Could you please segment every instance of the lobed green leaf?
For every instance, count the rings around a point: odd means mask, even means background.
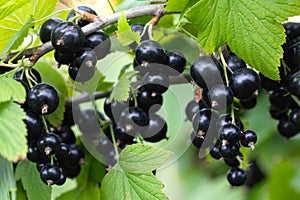
[[[21,83],[11,78],[3,77],[1,77],[0,80],[0,103],[5,102],[12,100],[21,102],[25,102],[26,97],[26,93],[25,89]]]

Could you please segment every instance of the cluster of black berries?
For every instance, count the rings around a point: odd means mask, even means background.
[[[54,53],[54,57],[59,64],[63,64],[68,65],[68,72],[71,79],[78,82],[85,82],[91,79],[95,73],[97,60],[104,58],[110,52],[111,44],[109,37],[106,33],[100,30],[85,36],[81,28],[89,23],[88,21],[80,19],[76,23],[72,21],[76,13],[72,12],[68,15],[66,23],[61,19],[56,18],[52,18],[44,22],[40,30],[40,38],[43,43],[51,41],[52,44],[55,50]],[[83,6],[79,6],[78,9],[85,11],[92,14],[97,15],[95,11],[88,7]]]
[[[246,181],[247,177],[247,173],[244,169],[240,168],[240,161],[243,156],[240,150],[240,146],[254,148],[257,138],[256,133],[251,130],[245,130],[242,122],[236,114],[232,112],[234,99],[239,102],[242,107],[247,108],[251,108],[255,106],[256,102],[256,97],[260,88],[260,79],[258,74],[252,69],[247,67],[245,62],[235,55],[231,53],[224,58],[227,66],[224,73],[224,67],[214,56],[201,56],[195,60],[190,69],[191,76],[197,85],[198,101],[194,100],[190,101],[185,109],[188,120],[192,121],[193,129],[191,136],[191,140],[194,146],[198,148],[211,148],[210,155],[217,160],[223,159],[227,165],[231,167],[227,175],[227,179],[232,186],[242,186]]]
[[[300,67],[300,23],[294,23],[291,22],[283,24],[286,31],[286,38],[287,42],[283,45],[284,53],[282,64],[280,68],[280,81],[275,81],[268,78],[260,74],[262,82],[262,87],[268,91],[270,104],[269,111],[272,117],[278,121],[277,129],[280,134],[285,137],[288,138],[292,137],[300,133]]]
[[[43,117],[52,113],[56,110],[59,104],[59,97],[58,93],[54,87],[45,83],[41,83],[41,77],[38,71],[33,68],[25,68],[21,67],[14,75],[14,79],[22,83],[26,90],[26,101],[22,106],[26,113],[26,119],[24,120],[27,130],[28,149],[27,158],[32,162],[37,163],[37,168],[40,173],[40,176],[43,182],[48,185],[62,185],[66,181],[66,177],[75,177],[80,172],[79,160],[84,158],[82,150],[75,143],[75,136],[69,127],[72,125],[65,125],[61,127],[60,131],[57,130],[53,131],[52,130]]]

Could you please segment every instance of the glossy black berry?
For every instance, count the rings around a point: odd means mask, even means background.
[[[240,144],[245,147],[249,147],[253,150],[254,149],[254,145],[257,141],[257,136],[255,132],[251,130],[245,130],[245,132],[244,130],[240,136]]]
[[[30,143],[28,146],[27,158],[32,162],[38,163],[39,162],[44,162],[48,160],[46,159],[48,159],[46,155],[40,152],[37,147],[34,143]]]
[[[186,116],[189,121],[193,121],[192,120],[195,114],[199,112],[200,108],[199,104],[194,100],[190,100],[192,101],[188,102],[187,107],[186,105],[185,112]]]
[[[149,38],[148,31],[143,29],[146,27],[142,24],[132,24],[130,27],[133,32],[135,32],[139,33],[141,37],[141,41],[148,40],[149,40]],[[132,49],[134,49],[139,45],[135,42],[131,42],[133,43],[129,44],[129,47]],[[144,31],[144,35],[143,33]]]
[[[201,109],[194,117],[192,122],[193,124],[193,130],[200,136],[204,136],[208,130],[210,128],[214,128],[215,121],[217,117],[217,113],[216,112],[208,108],[203,108],[205,109]]]
[[[97,62],[97,58],[95,52],[90,48],[85,48],[87,47],[83,48],[79,51],[75,53],[75,56],[74,65],[79,68],[94,68]]]
[[[80,10],[93,14],[97,16],[97,14],[94,10],[89,7],[85,6],[78,6],[77,8]],[[80,19],[79,21],[78,19],[78,24],[81,28],[82,27],[90,23],[89,21]],[[76,16],[75,12],[73,11],[72,11],[68,14],[67,19],[67,21],[69,21],[74,17]]]
[[[149,92],[154,93],[164,94],[162,93],[166,92],[169,86],[170,82],[168,75],[160,71],[152,71],[147,73],[146,73],[143,78],[143,88]]]
[[[61,130],[55,130],[55,132],[54,133],[58,135],[61,139],[63,143],[70,144],[74,144],[76,142],[76,138],[74,133],[70,127],[68,126],[63,126],[59,129]]]
[[[247,178],[247,172],[244,170],[240,168],[235,167],[235,168],[230,169],[228,173],[227,174],[227,179],[230,184],[230,185],[235,186],[240,186],[244,184],[246,182]]]
[[[300,128],[300,108],[299,108],[292,110],[292,111],[289,115],[289,121],[295,126]]]
[[[26,98],[26,102],[28,106],[29,109],[33,112],[39,115],[48,115],[54,112],[57,108],[59,104],[59,96],[57,90],[52,86],[43,82],[32,87],[28,94]]]
[[[177,76],[183,72],[185,68],[186,64],[186,60],[184,56],[181,52],[177,51],[171,51],[167,52],[167,59],[168,57],[167,65],[168,65],[170,69],[168,70],[168,74],[172,76]]]
[[[216,123],[216,128],[218,129],[222,128],[225,124],[232,123],[233,123],[233,119],[231,114],[229,113],[225,114],[221,114],[217,120]],[[234,124],[238,126],[240,129],[241,130],[245,129],[244,128],[243,124],[239,117],[237,116],[235,116],[234,119]]]
[[[75,58],[74,57],[74,53],[62,53],[56,50],[54,52],[54,57],[56,61],[60,64],[63,64],[68,65],[73,62]]]
[[[210,154],[214,159],[218,160],[222,158],[222,157],[219,152],[219,148],[221,144],[218,140],[215,145],[211,148],[210,153]]]
[[[36,114],[32,112],[27,110],[26,113],[26,118],[24,121],[26,125],[27,131],[27,137],[28,141],[35,141],[45,132],[44,127],[42,120],[39,115],[36,115]]]
[[[269,99],[270,103],[278,108],[283,109],[289,107],[291,102],[291,97],[287,91],[286,91],[284,87],[281,87],[271,91],[269,93]]]
[[[156,114],[152,114],[151,116],[150,114],[150,119],[148,127],[143,131],[141,132],[140,133],[144,140],[150,142],[158,142],[164,139],[167,139],[167,131],[168,129],[166,121],[160,116]]]
[[[243,108],[248,109],[254,108],[255,107],[257,103],[257,99],[256,97],[252,97],[252,98],[244,100],[240,100],[240,104]]]
[[[106,120],[105,119],[103,115],[100,111],[96,111],[95,109],[90,108],[81,112],[75,119],[76,119],[76,123],[78,126],[80,131],[82,132],[83,136],[88,136],[93,137],[99,135],[101,132],[101,125],[99,120],[98,119],[102,120]]]
[[[239,156],[234,157],[236,158],[230,159],[224,159],[225,164],[230,167],[236,167],[240,166],[240,160],[243,160],[243,155],[240,151],[238,155]]]
[[[261,83],[260,84],[260,79],[258,75],[253,69],[248,68],[244,68],[238,70],[233,73],[230,80],[229,85],[232,90],[235,97],[239,99],[248,99],[254,96],[257,96]]]
[[[146,113],[153,113],[158,111],[161,107],[163,102],[163,98],[161,94],[157,93],[152,93],[146,90],[141,90],[143,91],[137,91],[136,98],[138,106],[143,109]]]
[[[219,129],[219,137],[222,143],[222,145],[226,145],[228,144],[233,145],[239,141],[240,137],[241,131],[239,127],[231,123],[227,123],[229,124],[225,124],[222,128]]]
[[[223,77],[223,69],[219,62],[214,58],[210,56],[200,56],[195,60],[190,68],[190,74],[192,78],[199,87],[204,88],[210,88],[213,86],[217,84],[222,84],[223,82],[222,75]]]
[[[167,57],[165,51],[161,45],[157,42],[152,40],[145,40],[138,45],[135,52],[135,58],[138,64],[143,65],[141,64],[146,65],[149,63],[154,63],[167,64]]]
[[[103,58],[107,55],[109,54],[111,47],[111,42],[109,37],[105,32],[101,31],[97,31],[93,33],[87,36],[86,35],[86,40],[84,46],[92,49],[95,53],[98,60]]]
[[[235,145],[220,145],[219,148],[219,152],[221,156],[225,159],[232,159],[238,155],[239,151],[239,145],[237,144],[233,144]]]
[[[279,134],[287,138],[290,138],[294,136],[300,132],[300,128],[295,126],[294,125],[294,124],[289,121],[288,116],[285,115],[281,117],[277,126],[277,127]]]
[[[277,108],[276,106],[272,105],[269,108],[269,112],[272,118],[277,119],[277,120],[281,119],[281,118],[286,116],[288,109],[289,108]]]
[[[128,143],[132,141],[133,141],[134,137],[134,136],[131,135],[126,132],[125,128],[120,126],[116,124],[114,127],[114,131],[115,137],[116,139],[121,141],[123,143]],[[109,138],[111,138],[111,135],[108,135],[110,136],[106,136]],[[110,132],[109,132],[110,134],[112,133]]]
[[[69,153],[66,157],[59,159],[58,158],[58,163],[59,163],[61,167],[72,168],[76,168],[79,164],[83,164],[84,162],[84,152],[81,147],[75,144],[71,145],[69,145]]]
[[[263,73],[259,73],[259,76],[261,80],[261,83],[262,87],[268,91],[273,90],[275,90],[280,87],[280,81],[277,81],[270,79],[262,74]]]
[[[225,60],[228,67],[230,68],[231,72],[234,72],[239,69],[245,68],[247,67],[245,62],[242,59],[235,55],[231,54],[229,56],[225,57]]]
[[[61,186],[59,185],[63,185],[66,181],[66,177],[62,171],[60,178],[59,177],[59,181],[58,179],[55,184]]]
[[[37,142],[37,146],[40,152],[41,152],[46,155],[52,155],[57,153],[60,149],[61,143],[61,139],[56,134],[52,133],[46,133],[39,138]]]
[[[57,159],[61,159],[68,156],[70,151],[69,146],[67,144],[63,143],[60,144],[60,149],[58,151],[55,155],[55,156]]]
[[[286,89],[293,95],[300,97],[300,71],[297,72],[288,74],[286,77],[285,84]]]
[[[299,35],[297,41],[287,48],[284,50],[283,59],[285,63],[289,68],[292,72],[295,72],[300,70],[300,47],[299,40],[300,42],[300,37]]]
[[[40,39],[42,42],[43,43],[49,42],[51,38],[51,32],[56,25],[63,22],[63,20],[58,18],[51,18],[47,20],[41,25],[41,27],[39,33]]]
[[[68,69],[68,73],[71,79],[77,82],[85,82],[91,79],[95,73],[95,68],[90,68],[82,67],[84,68],[79,68],[76,66],[72,64],[71,64]]]
[[[57,183],[60,179],[61,175],[61,171],[56,165],[48,164],[41,169],[40,174],[41,179],[45,184],[49,185],[49,186]]]
[[[293,40],[297,37],[300,36],[300,23],[292,22],[287,22],[283,24],[283,26],[285,29],[285,33],[287,38],[287,42],[289,42]]]
[[[66,177],[70,178],[74,178],[79,175],[79,174],[81,170],[81,168],[79,164],[78,164],[76,165],[75,165],[71,168],[66,167],[62,167],[62,172],[65,176]]]
[[[51,42],[54,48],[61,53],[65,54],[69,53],[73,53],[79,51],[83,46],[85,41],[85,37],[84,34],[81,29],[78,25],[72,22],[63,22],[55,26],[51,33]]]
[[[16,71],[13,77],[16,80],[22,80],[25,84],[26,82],[26,85],[30,86],[29,81],[30,81],[31,85],[35,85],[39,83],[41,83],[42,80],[39,72],[34,68],[26,69],[24,70],[24,67],[22,67],[17,71]],[[28,73],[30,77],[26,77],[26,74],[25,70],[29,70],[28,71]],[[27,80],[31,78],[32,80]]]
[[[107,116],[108,117],[113,121],[118,122],[119,120],[120,114],[124,109],[128,107],[133,106],[133,102],[129,101],[117,101],[113,100],[111,101],[109,96],[105,99],[104,106],[104,111]]]
[[[138,131],[141,131],[145,129],[149,124],[150,119],[149,118],[145,111],[140,108],[136,107],[128,107],[130,108],[125,108],[120,114],[120,126],[124,128],[125,128],[126,132],[133,135]]]
[[[209,89],[208,88],[204,90],[203,95],[203,99],[208,106],[216,110],[224,110],[228,108],[233,102],[233,94],[231,90],[228,86],[222,84],[218,84]]]

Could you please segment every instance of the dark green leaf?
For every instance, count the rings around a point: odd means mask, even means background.
[[[10,199],[14,199],[16,195],[16,183],[14,179],[13,167],[12,162],[10,162],[2,157],[0,157],[0,169],[1,167],[0,174],[0,198],[1,200]]]

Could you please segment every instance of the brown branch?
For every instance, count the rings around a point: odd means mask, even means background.
[[[153,5],[143,6],[131,9],[125,11],[126,19],[130,19],[143,16],[147,16],[152,15],[152,16],[161,15],[162,13],[166,13],[168,12],[164,9],[165,5],[163,4],[157,4]],[[105,16],[99,16],[94,18],[95,21],[81,28],[85,35],[86,35],[90,34],[104,27],[117,22],[121,14],[121,12],[120,12]],[[54,49],[50,41],[45,44],[25,50],[15,59],[13,60],[15,61],[19,60],[24,57],[29,58],[30,61],[34,64],[40,58],[45,54]],[[10,53],[6,56],[5,61],[7,62],[12,58],[20,52],[13,52],[15,53]]]

